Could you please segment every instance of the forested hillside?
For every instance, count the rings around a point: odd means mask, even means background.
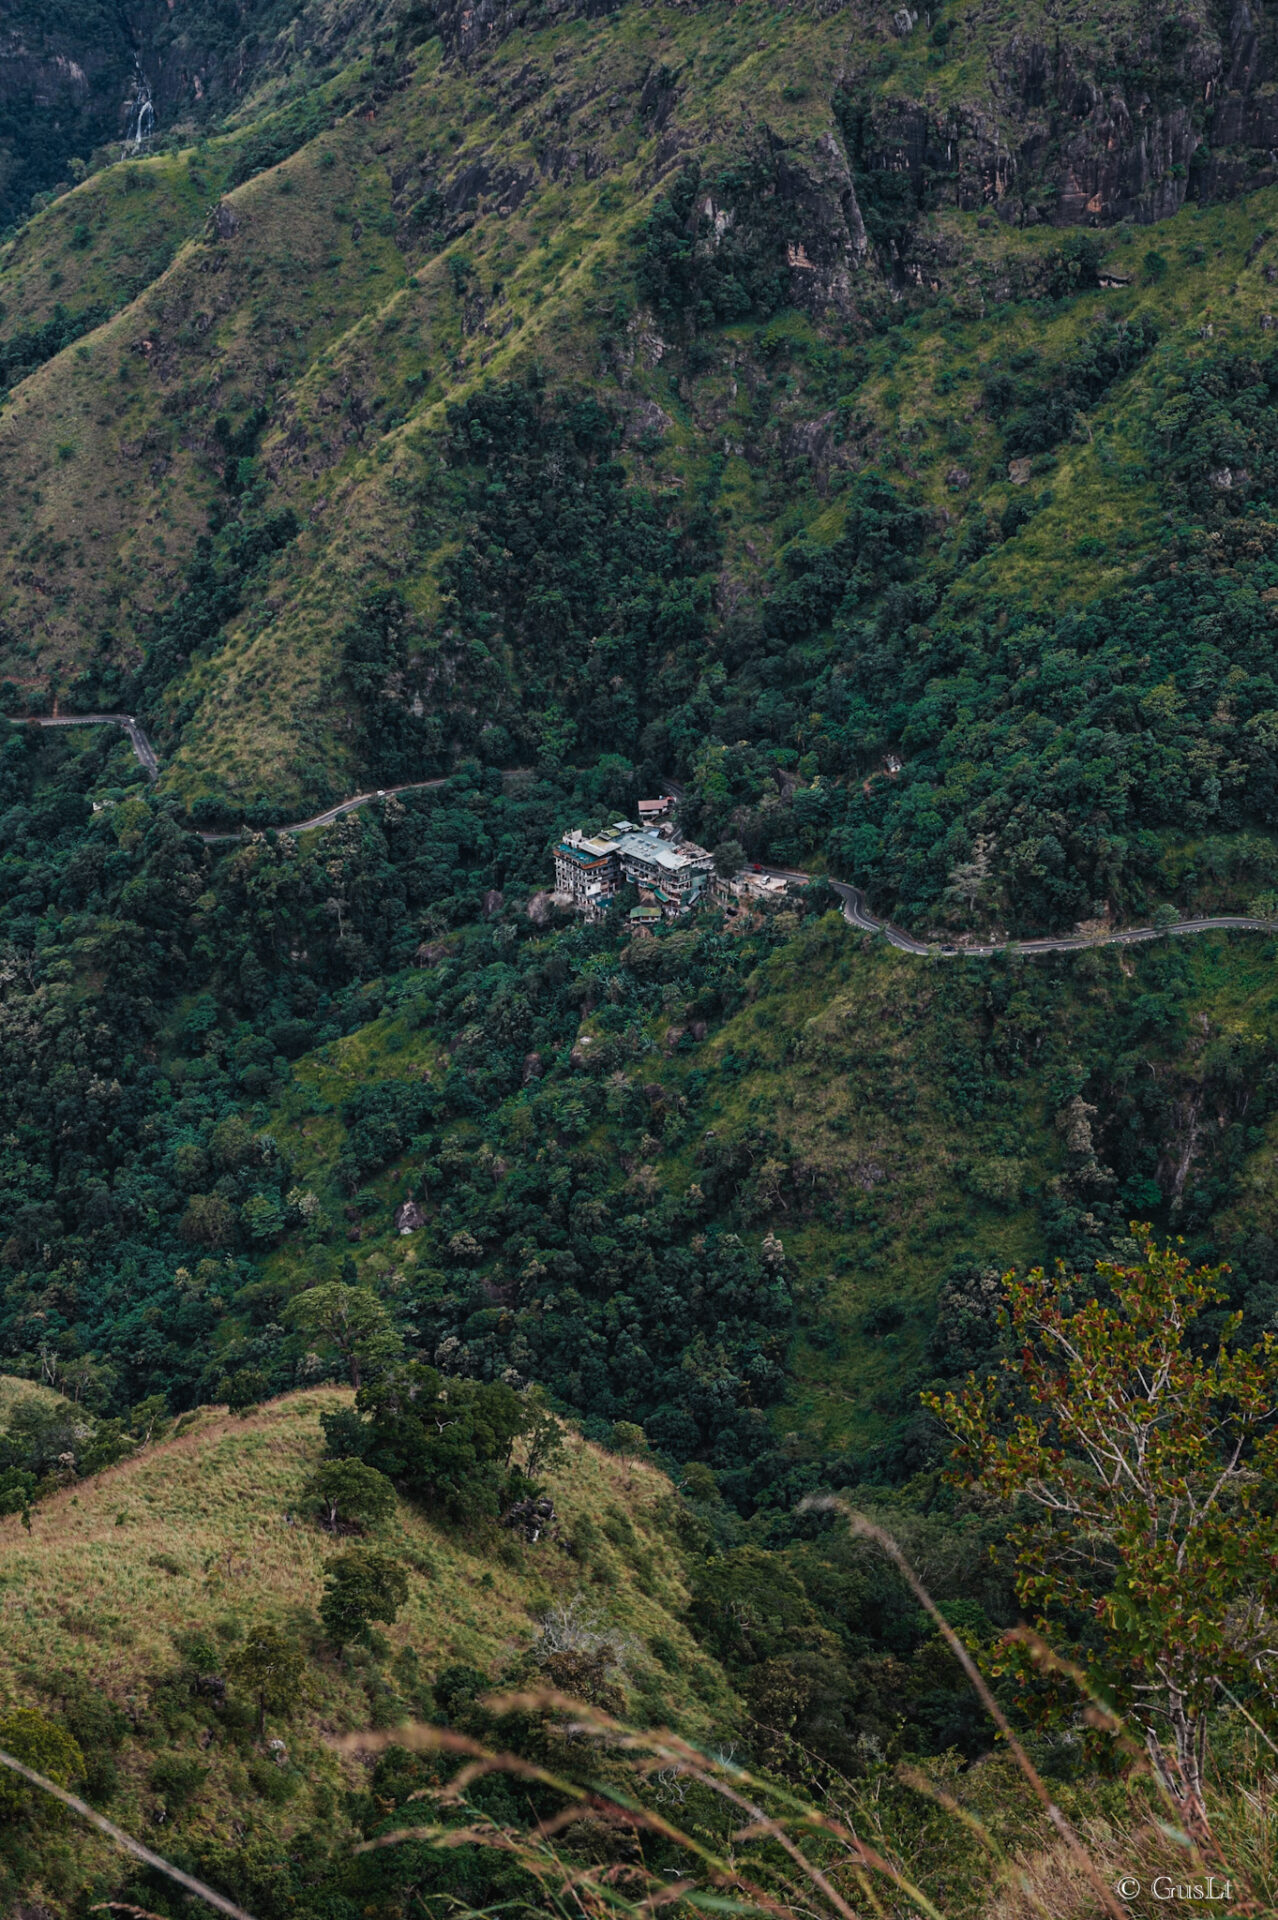
[[[644,784],[673,773],[689,785],[689,827],[785,861],[829,862],[920,923],[1047,925],[1137,910],[1198,880],[1200,846],[1239,898],[1266,891],[1274,771],[1266,503],[1271,482],[1267,26],[1119,13],[1048,43],[1025,18],[953,6],[901,33],[886,16],[706,8],[581,17],[353,12],[322,74],[309,13],[290,30],[309,51],[291,67],[262,23],[230,129],[176,97],[152,153],[95,171],[16,232],[0,265],[6,404],[4,625],[12,704],[144,707],[158,727],[169,792],[199,820],[288,817],[361,782],[444,772],[458,757],[554,770],[614,754]]]
[[[1010,1542],[1014,1503],[956,1486],[944,1394],[1011,1358],[1002,1275],[1060,1261],[1097,1312],[1118,1296],[1097,1263],[1146,1259],[1134,1221],[1223,1270],[1194,1337],[1262,1341],[1278,1313],[1278,935],[1254,930],[1101,945],[1122,928],[1227,913],[1278,926],[1278,68],[1271,8],[1119,5],[595,5],[65,0],[10,9],[0,29],[0,890],[0,1598],[0,1740],[152,1841],[256,1914],[346,1920],[542,1901],[522,1865],[478,1847],[353,1849],[415,1819],[452,1767],[437,1754],[336,1760],[326,1741],[413,1715],[555,1777],[585,1763],[548,1708],[483,1706],[490,1688],[549,1687],[852,1805],[949,1913],[992,1913],[979,1843],[940,1850],[911,1767],[959,1785],[1009,1851],[1055,1844],[1001,1760],[953,1649],[897,1571],[804,1499],[844,1493],[891,1524],[1087,1831],[1119,1831],[1130,1766],[1032,1682],[1017,1694],[1000,1637],[1030,1607]],[[802,875],[777,899],[636,928],[630,888],[594,923],[550,898],[556,836],[664,795],[725,876],[757,862]],[[41,1920],[110,1899],[177,1914],[181,1895],[14,1800],[0,1787],[0,1899]],[[487,1779],[475,1817],[507,1825],[561,1804],[516,1776]],[[850,925],[830,880],[852,884],[931,952],[905,953]],[[1100,1625],[1067,1619],[1105,1700],[1126,1698]],[[119,1525],[132,1570],[129,1604],[93,1598]],[[155,779],[118,723],[38,728],[85,715],[136,716],[156,750]],[[601,1814],[572,1859],[635,1864]],[[1021,941],[1083,929],[1090,950],[1030,953]],[[1259,1764],[1229,1721],[1222,1779]],[[367,803],[307,831],[283,831],[357,794]]]

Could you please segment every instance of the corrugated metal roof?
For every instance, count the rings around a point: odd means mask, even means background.
[[[671,873],[686,871],[694,863],[700,852],[696,855],[689,854],[685,849],[672,845],[653,832],[640,830],[634,830],[622,836],[618,843],[618,851],[623,859],[628,858],[645,861]]]

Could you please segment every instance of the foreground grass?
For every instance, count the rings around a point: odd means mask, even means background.
[[[697,1650],[679,1617],[686,1602],[681,1557],[662,1515],[670,1484],[649,1466],[624,1463],[571,1435],[560,1463],[545,1474],[565,1542],[589,1540],[590,1546],[528,1545],[509,1534],[465,1535],[433,1525],[403,1504],[375,1540],[410,1571],[410,1595],[401,1617],[372,1646],[340,1657],[324,1642],[315,1618],[326,1558],[341,1546],[304,1517],[302,1494],[323,1449],[318,1415],[349,1403],[350,1393],[326,1386],[286,1396],[243,1418],[205,1408],[175,1437],[39,1504],[28,1536],[17,1517],[0,1522],[0,1712],[27,1705],[48,1713],[69,1686],[103,1696],[123,1712],[134,1729],[118,1755],[119,1780],[106,1809],[118,1824],[145,1837],[159,1825],[188,1845],[234,1845],[249,1810],[256,1831],[286,1837],[322,1818],[341,1824],[341,1794],[361,1778],[358,1761],[337,1758],[329,1744],[336,1734],[430,1711],[430,1681],[446,1667],[462,1665],[496,1676],[535,1642],[546,1611],[577,1596],[625,1645],[633,1700],[643,1712],[678,1715],[706,1735],[731,1723],[735,1707],[721,1673]],[[286,1742],[283,1762],[249,1731],[223,1726],[192,1693],[194,1674],[218,1669],[248,1629],[266,1622],[282,1627],[308,1648],[308,1691],[295,1713],[268,1723],[268,1735]],[[71,1881],[110,1888],[116,1868],[106,1841],[64,1827],[50,1856],[44,1895],[59,1914]],[[179,1805],[154,1777],[158,1757],[190,1763],[199,1777],[199,1795]],[[678,1674],[656,1663],[652,1641],[677,1649]]]

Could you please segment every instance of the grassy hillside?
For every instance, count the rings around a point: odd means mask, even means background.
[[[510,21],[480,44],[450,15],[352,19],[339,72],[251,90],[230,133],[96,173],[29,223],[0,262],[0,328],[38,358],[66,326],[93,325],[13,390],[0,449],[7,498],[4,621],[13,698],[149,707],[165,754],[163,789],[200,813],[292,813],[384,773],[377,735],[407,729],[394,776],[437,773],[461,754],[586,765],[600,748],[687,777],[704,823],[853,871],[905,910],[937,918],[945,885],[983,835],[994,861],[985,914],[1051,920],[1137,904],[1154,879],[1139,833],[1186,816],[1155,767],[1125,770],[1104,801],[1114,832],[1102,847],[1083,796],[1055,776],[1117,722],[1079,664],[1078,618],[1114,628],[1113,600],[1139,585],[1165,628],[1168,513],[1202,583],[1195,643],[1213,646],[1234,519],[1260,511],[1267,457],[1228,396],[1265,376],[1271,205],[1265,165],[1233,166],[1244,126],[1203,121],[1198,72],[1233,56],[1205,16],[1156,36],[1137,13],[1070,19],[1047,82],[1035,22],[962,6],[899,39],[882,15],[710,7]],[[552,410],[586,388],[600,405],[580,477],[616,457],[627,510],[660,514],[677,551],[680,602],[635,630],[635,587],[671,565],[625,551],[625,580],[558,625],[557,660],[539,676],[526,585],[486,579],[475,558],[519,538],[524,509],[508,443],[475,413],[501,384],[536,370]],[[1193,819],[1234,832],[1270,818],[1267,733],[1227,752],[1185,692],[1155,710]],[[1168,144],[1138,164],[1099,111],[1067,106],[1073,75],[1102,70],[1149,89]],[[1141,632],[1101,676],[1121,683],[1123,751],[1142,757],[1128,708],[1195,670]],[[964,714],[969,686],[1065,675],[1073,724],[1018,697],[978,747]],[[1156,424],[1203,380],[1224,403],[1189,461]],[[811,821],[762,820],[760,802],[780,774],[825,784]],[[589,701],[600,634],[615,636],[613,678],[628,685],[601,734]],[[543,548],[579,539],[553,475],[536,474]],[[1243,661],[1229,719],[1241,726],[1270,711],[1260,663]],[[1027,813],[1007,768],[1026,750],[1039,761],[1043,804]],[[403,610],[398,636],[366,640],[369,607],[389,590]],[[1040,876],[1048,836],[1081,870],[1073,889]],[[1249,599],[1269,591],[1265,541],[1242,556]],[[761,766],[711,765],[705,741],[726,753],[744,738]],[[886,749],[905,759],[902,792],[875,782]],[[893,527],[881,556],[866,519],[868,502]]]
[[[363,1786],[361,1768],[333,1752],[335,1734],[439,1711],[431,1686],[447,1670],[535,1677],[540,1622],[557,1606],[572,1605],[622,1647],[630,1706],[658,1721],[680,1717],[694,1734],[727,1729],[737,1708],[715,1663],[696,1649],[681,1618],[687,1599],[681,1550],[669,1529],[669,1483],[645,1463],[624,1462],[574,1437],[548,1477],[561,1537],[531,1546],[510,1532],[475,1538],[431,1524],[401,1502],[393,1520],[376,1531],[375,1542],[410,1570],[410,1599],[394,1626],[345,1657],[326,1647],[315,1615],[326,1560],[343,1547],[307,1517],[302,1492],[322,1453],[318,1414],[349,1404],[351,1396],[328,1387],[276,1400],[243,1418],[206,1408],[185,1420],[178,1435],[41,1503],[27,1535],[16,1518],[3,1521],[1,1712],[30,1706],[79,1730],[94,1777],[89,1795],[120,1823],[226,1879],[228,1856],[266,1900],[265,1881],[309,1856],[315,1869],[351,1843],[356,1828],[347,1801]],[[308,1649],[308,1694],[293,1713],[271,1714],[268,1735],[286,1742],[280,1759],[256,1733],[251,1702],[198,1683],[218,1674],[248,1632],[265,1624],[281,1627]],[[89,1833],[69,1824],[6,1859],[11,1888],[62,1913],[91,1886],[110,1894],[120,1885],[120,1857]]]

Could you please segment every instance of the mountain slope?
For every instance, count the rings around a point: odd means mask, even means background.
[[[525,1898],[478,1849],[348,1849],[418,1815],[434,1763],[389,1751],[365,1773],[333,1760],[327,1733],[416,1712],[497,1738],[474,1698],[486,1680],[543,1672],[537,1622],[582,1590],[586,1634],[625,1639],[626,1704],[806,1781],[814,1764],[880,1785],[900,1760],[976,1774],[990,1737],[908,1587],[802,1501],[835,1489],[883,1510],[974,1647],[1014,1623],[1001,1510],[968,1506],[942,1478],[948,1440],[919,1398],[1000,1357],[1000,1273],[1058,1259],[1089,1278],[1143,1220],[1214,1263],[1250,1338],[1274,1321],[1278,890],[1278,212],[1272,11],[949,0],[933,9],[741,5],[140,5],[21,15],[23,60],[79,60],[92,101],[32,163],[58,174],[0,252],[0,711],[0,933],[0,1346],[5,1372],[61,1390],[68,1445],[22,1411],[0,1442],[0,1505],[38,1493],[31,1536],[6,1520],[4,1704],[48,1708],[89,1742],[96,1790],[266,1919],[364,1920]],[[324,1286],[458,1394],[541,1395],[585,1433],[552,1478],[565,1544],[460,1535],[398,1508],[384,1535],[414,1573],[402,1620],[340,1660],[312,1625],[329,1541],[292,1517],[347,1368],[340,1339],[301,1331]],[[652,928],[628,889],[597,923],[552,898],[552,846],[567,826],[615,820],[658,792],[726,877],[752,862],[811,876],[780,897]],[[283,1624],[315,1669],[317,1690],[264,1751],[245,1700],[202,1688],[261,1619]],[[11,1880],[56,1910],[122,1891],[93,1844],[54,1826],[0,1832]],[[1254,931],[1031,954],[1006,940],[1245,908]],[[158,129],[129,160],[86,144],[126,46],[153,87]],[[849,926],[824,876],[851,880],[919,937],[908,953]],[[151,782],[118,727],[29,728],[23,715],[138,714],[160,754]],[[92,1467],[184,1409],[195,1424],[102,1477]],[[368,801],[316,830],[273,831],[356,792]],[[1070,1732],[1045,1761],[1071,1779],[1091,1765]],[[490,1779],[483,1811],[501,1823],[527,1810]],[[650,1448],[670,1482],[599,1447]],[[241,1423],[207,1409],[283,1396]]]
[[[409,1602],[377,1647],[339,1656],[324,1646],[315,1616],[326,1560],[344,1547],[306,1517],[302,1492],[323,1451],[318,1416],[350,1404],[350,1395],[328,1388],[287,1396],[241,1418],[207,1408],[185,1420],[180,1434],[39,1504],[28,1538],[15,1517],[5,1521],[0,1703],[60,1715],[80,1736],[94,1774],[89,1796],[130,1832],[149,1835],[265,1912],[298,1911],[308,1873],[321,1877],[353,1844],[361,1768],[332,1751],[335,1734],[438,1710],[430,1689],[442,1673],[513,1674],[553,1606],[572,1606],[623,1646],[637,1710],[688,1715],[688,1728],[722,1726],[735,1709],[726,1683],[683,1626],[682,1558],[662,1510],[670,1485],[646,1464],[623,1462],[571,1437],[563,1461],[547,1475],[564,1541],[530,1545],[509,1533],[482,1541],[427,1522],[405,1505],[368,1542],[407,1566]],[[39,1838],[36,1858],[0,1857],[11,1891],[62,1913],[85,1886],[107,1898],[121,1886],[121,1857],[88,1829],[69,1824]],[[278,1626],[307,1649],[306,1695],[291,1713],[272,1713],[269,1735],[285,1741],[283,1760],[256,1733],[250,1704],[225,1682],[226,1662],[249,1630]]]
[[[368,42],[388,7],[315,0],[299,5],[283,0],[244,0],[233,8],[212,4],[167,5],[167,0],[127,0],[116,6],[97,0],[13,0],[7,8],[0,48],[0,232],[17,224],[90,169],[119,157],[122,150],[145,150],[157,139],[219,123],[250,91],[260,100],[296,93],[326,74],[335,53],[349,54],[353,42]]]
[[[714,819],[715,776],[689,737],[747,742],[826,781],[827,832],[798,836],[807,861],[830,849],[905,910],[936,914],[944,882],[917,824],[923,801],[873,780],[885,749],[907,762],[903,783],[955,785],[936,811],[961,863],[982,834],[997,851],[993,911],[1050,920],[1089,912],[1103,887],[1123,912],[1152,878],[1132,833],[1170,817],[1141,770],[1117,862],[1088,835],[1081,799],[1065,794],[1032,823],[991,793],[979,819],[964,788],[971,747],[938,738],[928,687],[968,645],[973,620],[1014,618],[1013,669],[1078,641],[1039,635],[1039,616],[1124,592],[1161,561],[1166,513],[1211,527],[1256,508],[1264,458],[1227,445],[1242,423],[1228,409],[1185,494],[1153,426],[1167,383],[1254,381],[1268,347],[1265,110],[1271,27],[1187,12],[1154,28],[1136,11],[1045,26],[994,8],[955,7],[900,36],[883,15],[624,9],[603,18],[457,15],[351,18],[341,71],[280,103],[261,74],[233,134],[95,175],[32,222],[0,265],[7,334],[33,340],[60,304],[73,327],[150,281],[118,314],[22,380],[4,414],[7,667],[18,698],[147,706],[161,727],[168,790],[202,814],[297,812],[380,775],[366,725],[403,734],[394,777],[435,774],[482,739],[485,758],[581,758],[588,738],[654,770],[673,760]],[[473,414],[496,384],[537,367],[550,411],[584,386],[602,406],[585,466],[619,455],[630,512],[658,502],[676,542],[682,612],[626,613],[654,557],[636,551],[614,593],[575,611],[554,672],[533,677],[526,587],[477,574],[474,547],[500,543],[518,455]],[[1067,900],[1012,856],[1048,835],[1090,872]],[[620,622],[606,735],[590,706],[597,642]],[[1268,802],[1214,766],[1229,827],[1266,822]],[[543,546],[575,539],[553,479],[538,474]],[[359,636],[371,602],[390,588],[409,610],[396,635]],[[864,478],[894,525],[885,567],[866,546]],[[139,268],[124,225],[144,200],[159,214]],[[1181,670],[1164,650],[1136,673],[1138,701]],[[470,408],[467,447],[491,472],[471,477],[448,409]],[[981,639],[966,677],[1006,676]],[[1211,754],[1209,714],[1186,715],[1197,755]],[[935,661],[899,676],[927,625]],[[704,685],[693,655],[704,635],[719,658]],[[385,678],[351,670],[371,645]],[[432,706],[436,725],[411,726],[413,702]],[[872,656],[892,656],[890,702]],[[737,831],[752,840],[747,776]],[[1250,475],[1231,495],[1211,474]],[[762,601],[762,636],[740,611]]]

